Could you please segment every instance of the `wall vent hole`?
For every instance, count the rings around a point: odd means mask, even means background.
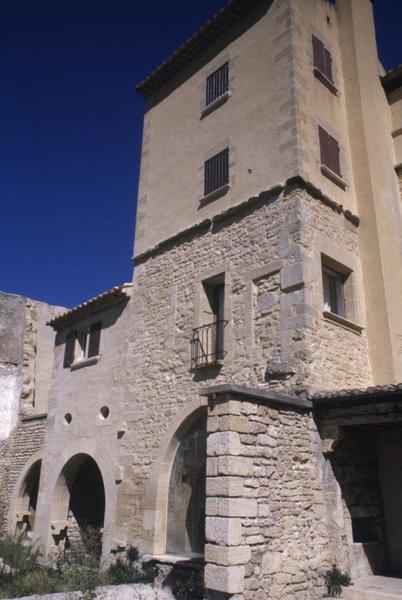
[[[103,406],[100,410],[99,414],[99,418],[103,420],[108,418],[110,411],[110,410],[107,406]]]
[[[64,416],[64,423],[65,425],[69,425],[72,421],[72,415],[70,413],[66,413]]]

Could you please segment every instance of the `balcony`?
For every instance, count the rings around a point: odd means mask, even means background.
[[[222,364],[223,359],[226,354],[224,347],[224,330],[228,322],[225,320],[217,320],[213,322],[193,329],[193,334],[191,340],[191,368],[193,369]]]

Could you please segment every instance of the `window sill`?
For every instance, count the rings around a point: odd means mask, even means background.
[[[71,368],[70,366],[71,371],[77,370],[84,367],[96,364],[99,360],[100,359],[100,355],[99,355],[88,358],[81,359],[73,363],[72,362]]]
[[[223,186],[201,198],[199,202],[200,207],[202,207],[207,204],[219,198],[227,193],[231,188],[230,184],[227,184]]]
[[[342,326],[346,328],[357,332],[362,334],[363,327],[336,314],[328,311],[323,311],[324,320],[330,321]]]
[[[226,91],[225,93],[220,96],[215,100],[205,107],[204,107],[202,111],[201,110],[200,120],[207,116],[209,114],[222,105],[229,99],[231,95],[231,91]]]
[[[328,167],[326,165],[322,164],[320,170],[321,168],[321,173],[341,188],[341,189],[346,190],[347,186],[347,183],[343,180],[341,176],[340,176],[334,172]]]
[[[316,67],[314,67],[313,72],[315,77],[321,81],[336,97],[338,94],[338,90],[332,81],[323,73]]]

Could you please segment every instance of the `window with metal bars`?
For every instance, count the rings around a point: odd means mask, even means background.
[[[206,82],[206,107],[212,103],[228,91],[229,83],[229,63],[227,62],[209,76],[207,77]]]
[[[332,64],[332,59],[331,54],[324,44],[320,39],[313,35],[312,37],[313,51],[313,61],[314,67],[320,71],[327,79],[333,83]]]
[[[329,133],[320,126],[319,127],[319,138],[320,148],[321,164],[325,166],[338,176],[342,178],[340,163],[340,152],[339,145],[336,139],[332,137]]]
[[[229,149],[227,148],[204,163],[204,197],[228,184],[229,180]]]

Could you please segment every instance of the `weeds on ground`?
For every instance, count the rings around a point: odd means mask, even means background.
[[[138,551],[133,547],[128,548],[125,554],[121,553],[108,569],[102,570],[100,565],[101,547],[101,537],[98,531],[88,528],[82,535],[81,540],[73,543],[70,547],[63,549],[55,558],[50,566],[44,566],[39,563],[40,553],[22,536],[17,537],[7,536],[0,539],[0,599],[18,597],[35,594],[42,594],[58,592],[78,592],[80,600],[91,600],[96,597],[96,588],[100,585],[113,585],[138,582],[149,583],[153,581],[157,573],[156,565],[149,563],[143,566],[139,560]]]
[[[329,597],[337,597],[341,596],[342,592],[342,586],[348,586],[351,584],[351,580],[350,575],[346,573],[342,573],[334,564],[332,569],[327,571],[325,575],[325,581],[327,588],[327,592]]]

